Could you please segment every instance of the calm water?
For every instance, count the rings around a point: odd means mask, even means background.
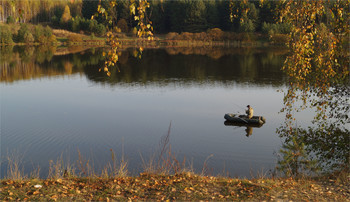
[[[276,129],[283,123],[283,115],[278,113],[283,105],[283,93],[276,91],[285,88],[285,77],[280,70],[286,53],[280,50],[262,49],[216,49],[193,52],[171,49],[144,50],[141,60],[133,57],[133,50],[128,50],[121,53],[119,66],[120,74],[115,70],[109,78],[97,70],[103,65],[101,50],[96,49],[69,55],[54,55],[52,51],[45,51],[27,47],[1,51],[1,154],[2,158],[1,177],[6,176],[6,156],[14,152],[18,153],[22,159],[24,172],[29,174],[35,167],[39,166],[41,175],[46,178],[50,160],[56,161],[61,156],[68,162],[76,162],[78,158],[78,150],[98,170],[105,166],[111,160],[110,149],[114,149],[119,159],[123,153],[128,162],[128,169],[132,175],[142,171],[142,158],[146,161],[159,150],[159,143],[162,137],[167,134],[170,123],[170,142],[172,150],[180,162],[186,157],[186,165],[200,173],[206,161],[208,174],[227,174],[231,176],[250,177],[262,171],[267,172],[274,169],[277,159],[275,154],[281,146],[281,140],[276,133]],[[260,128],[254,128],[252,136],[246,137],[246,127],[224,126],[224,113],[243,113],[247,104],[253,106],[255,114],[264,116],[268,122]],[[307,114],[300,117],[301,124],[309,118]]]

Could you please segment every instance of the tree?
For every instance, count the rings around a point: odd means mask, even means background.
[[[282,145],[282,149],[280,149],[280,153],[282,154],[281,158],[278,160],[278,164],[277,168],[278,170],[283,172],[287,177],[298,177],[302,176],[306,174],[316,173],[319,169],[318,168],[317,161],[315,160],[311,160],[309,156],[307,151],[305,149],[305,145],[302,139],[300,136],[294,135],[291,139],[291,141],[289,141]]]
[[[60,23],[63,24],[67,23],[71,18],[70,9],[68,5],[66,5],[64,9],[63,15],[62,16],[60,20]]]
[[[350,16],[349,7],[349,1],[335,1],[331,2],[321,1],[294,1],[290,0],[280,3],[280,18],[281,22],[286,22],[292,26],[289,36],[289,40],[288,45],[290,52],[286,59],[283,69],[289,77],[290,82],[284,98],[284,108],[280,111],[285,113],[285,124],[278,128],[277,132],[284,138],[286,142],[290,142],[295,135],[295,131],[299,131],[305,137],[304,142],[307,147],[309,152],[314,151],[323,163],[332,162],[342,166],[343,169],[347,169],[349,161],[348,145],[344,147],[343,142],[349,142],[350,138],[349,130],[345,126],[350,123],[350,108],[349,104],[350,98],[349,52],[348,48],[349,32],[349,27],[348,20]],[[315,108],[317,113],[313,120],[315,127],[311,127],[307,130],[299,128],[296,124],[293,114],[306,108]]]

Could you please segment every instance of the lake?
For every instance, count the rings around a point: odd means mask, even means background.
[[[62,158],[65,162],[74,164],[79,158],[79,154],[89,161],[97,173],[111,160],[111,149],[115,152],[118,160],[123,156],[127,161],[129,174],[138,174],[153,155],[159,154],[161,139],[169,133],[169,142],[173,154],[180,163],[185,159],[186,165],[196,172],[214,175],[227,175],[233,177],[250,177],[264,173],[268,175],[274,170],[282,140],[276,133],[276,129],[283,123],[285,115],[278,113],[283,106],[283,93],[278,91],[286,89],[287,78],[281,70],[286,54],[286,50],[266,48],[179,48],[147,49],[143,51],[141,59],[133,56],[137,54],[133,48],[120,53],[119,70],[113,69],[109,78],[103,71],[99,71],[104,62],[101,49],[96,48],[65,55],[48,49],[42,50],[32,47],[2,48],[0,61],[1,75],[1,177],[7,176],[7,163],[6,158],[14,153],[20,158],[24,173],[28,174],[36,168],[40,166],[40,176],[47,177],[50,162]],[[247,136],[246,127],[228,126],[224,124],[224,113],[244,113],[248,104],[254,108],[254,114],[264,116],[267,122],[261,128],[253,128],[253,133]],[[307,111],[299,117],[300,124],[306,123],[314,116]]]

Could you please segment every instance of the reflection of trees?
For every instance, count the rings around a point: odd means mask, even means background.
[[[103,65],[102,49],[93,49],[73,54],[57,55],[56,47],[29,47],[23,46],[4,49],[1,49],[2,56],[0,61],[2,73],[1,81],[9,82],[24,79],[30,79],[50,76],[63,75],[68,75],[80,72],[84,72],[89,79],[96,82],[102,82],[110,84],[120,84],[165,85],[169,83],[176,83],[182,85],[197,83],[197,84],[218,83],[226,85],[230,85],[234,82],[241,83],[252,83],[260,85],[269,84],[280,86],[284,82],[280,67],[284,60],[284,56],[277,53],[271,53],[267,50],[224,50],[227,53],[221,57],[216,59],[203,55],[187,55],[181,54],[173,55],[169,55],[167,51],[163,49],[152,49],[144,51],[141,60],[132,56],[133,49],[131,49],[118,53],[120,73],[116,69],[112,69],[110,77],[106,76],[104,72],[98,72],[99,68]]]
[[[151,49],[143,52],[142,58],[138,59],[131,56],[130,52],[124,52],[118,57],[123,59],[124,62],[118,65],[120,72],[111,70],[111,75],[108,77],[92,69],[85,69],[86,75],[92,80],[99,82],[105,82],[111,84],[128,84],[132,83],[146,85],[150,84],[161,85],[173,82],[180,84],[203,83],[212,83],[217,82],[225,84],[232,84],[232,82],[262,84],[271,84],[279,86],[283,83],[283,76],[280,69],[285,56],[275,54],[275,57],[271,57],[272,61],[270,62],[265,59],[269,51],[267,50],[261,50],[245,52],[235,50],[231,50],[231,53],[223,56],[217,59],[214,59],[205,55],[198,55],[194,54],[186,55],[181,53],[177,54],[174,53],[170,54],[168,49]],[[228,54],[230,51],[225,50]]]
[[[92,49],[91,52],[87,51],[76,54],[63,55],[59,56],[54,56],[56,47],[44,46],[33,47],[29,46],[21,46],[11,47],[5,46],[0,49],[1,56],[0,59],[1,81],[10,82],[21,80],[62,75],[67,75],[83,71],[83,68],[88,65],[98,65],[103,59],[101,51],[96,51]]]
[[[284,55],[287,53],[287,49],[284,48],[280,49],[275,49],[269,48],[268,51],[265,50],[260,48],[238,48],[234,47],[212,46],[191,46],[187,47],[187,46],[183,47],[179,46],[180,47],[167,47],[165,48],[166,52],[170,55],[176,55],[180,54],[185,55],[204,55],[214,59],[218,59],[225,56],[237,54],[242,55],[248,55],[252,53],[267,52],[272,55]]]

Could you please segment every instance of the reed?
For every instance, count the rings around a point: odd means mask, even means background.
[[[143,171],[146,173],[151,174],[162,174],[160,175],[176,174],[184,172],[192,172],[193,170],[191,166],[186,166],[186,157],[183,157],[182,161],[179,161],[175,154],[173,153],[171,148],[170,139],[171,129],[172,123],[170,122],[167,133],[163,136],[160,139],[158,151],[154,152],[156,153],[151,154],[147,162],[144,158],[141,154],[140,154],[142,162]]]
[[[57,158],[56,162],[55,162],[52,160],[49,161],[49,165],[48,178],[56,179],[60,179],[65,178],[72,177],[76,176],[75,171],[76,170],[74,165],[69,162],[68,160],[64,160],[63,155],[62,153],[61,156]]]
[[[128,164],[124,157],[124,153],[123,151],[119,161],[117,160],[117,156],[113,150],[114,149],[110,149],[111,155],[111,162],[108,163],[104,168],[101,173],[101,177],[108,178],[124,177],[128,176],[128,171],[127,166]]]
[[[15,150],[11,152],[7,152],[7,158],[6,156],[7,166],[7,174],[6,178],[14,180],[22,180],[27,177],[24,173],[24,167],[23,163],[24,155],[19,153],[19,152]]]

